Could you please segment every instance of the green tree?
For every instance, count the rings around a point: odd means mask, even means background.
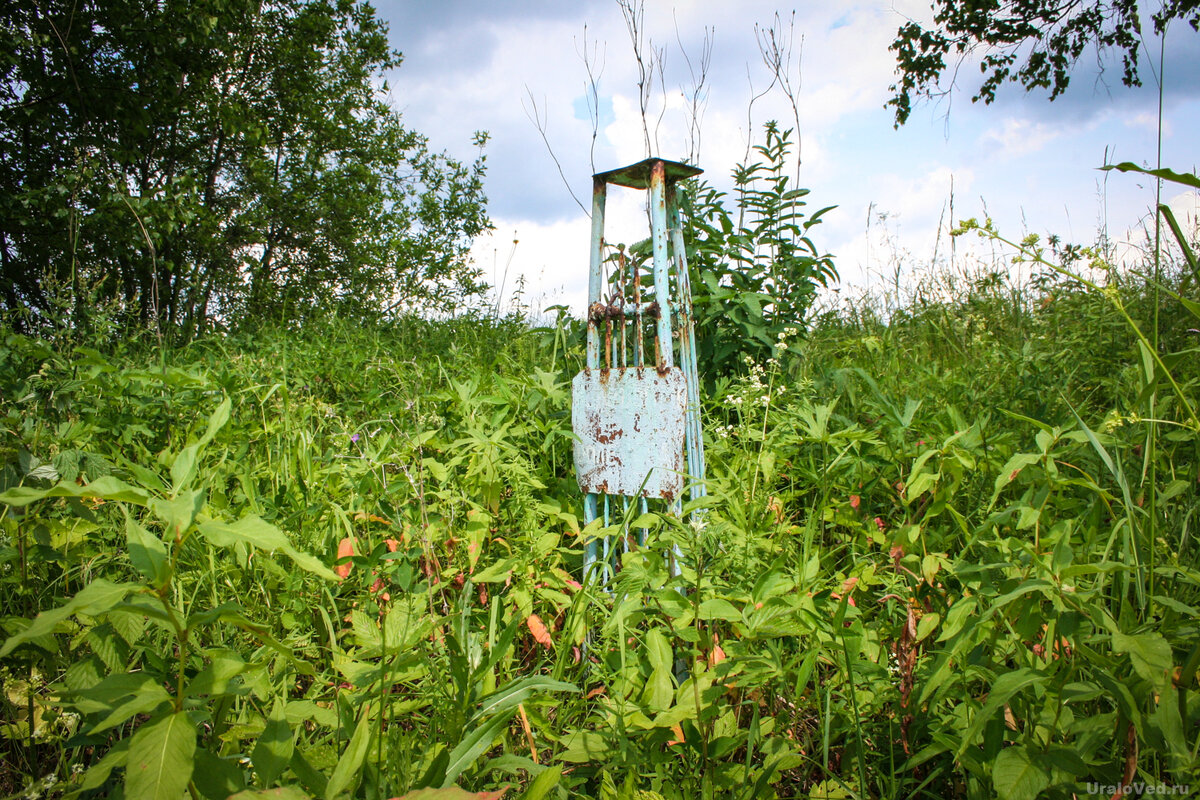
[[[980,69],[985,78],[972,101],[993,102],[996,90],[1006,82],[1016,82],[1027,90],[1049,89],[1051,101],[1066,90],[1074,64],[1089,46],[1119,52],[1124,85],[1139,86],[1138,50],[1142,43],[1142,15],[1135,0],[962,0],[933,0],[934,25],[926,29],[913,20],[900,27],[890,49],[896,53],[899,82],[891,87],[893,95],[886,105],[895,109],[896,126],[906,123],[914,100],[947,93],[940,84],[949,57],[957,58],[959,65],[970,56],[981,52]],[[1166,0],[1151,18],[1155,34],[1163,34],[1171,20],[1183,19],[1195,30],[1200,30],[1200,7],[1195,0]]]
[[[378,79],[402,58],[388,46],[386,27],[368,3],[349,0],[48,0],[4,5],[0,15],[0,309],[18,325],[33,328],[62,322],[85,328],[95,304],[109,304],[123,323],[158,324],[186,340],[214,323],[269,316],[291,320],[332,309],[375,316],[416,303],[451,303],[483,289],[465,257],[472,237],[489,226],[482,187],[484,156],[467,165],[431,151],[426,137],[404,127]]]

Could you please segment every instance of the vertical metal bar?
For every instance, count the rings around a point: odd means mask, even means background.
[[[599,350],[599,332],[596,328],[596,322],[593,318],[593,306],[601,301],[603,282],[602,274],[606,196],[606,182],[601,178],[594,178],[592,212],[588,306],[587,366],[593,369],[600,367]]]
[[[635,312],[634,316],[635,334],[634,367],[642,367],[644,363],[644,352],[643,337],[644,319],[641,306],[640,272],[637,259],[631,259],[630,264],[633,286],[633,297]]]
[[[652,163],[650,189],[651,201],[650,205],[653,253],[655,297],[659,307],[659,314],[657,322],[658,366],[659,370],[675,366],[672,339],[667,223],[665,164],[660,158]]]
[[[606,316],[604,324],[605,326],[605,345],[604,349],[605,369],[611,369],[614,365],[614,357],[615,349],[613,341],[613,322],[611,317]]]
[[[591,223],[590,257],[587,342],[587,366],[592,369],[599,368],[599,336],[592,310],[593,305],[599,303],[602,290],[602,273],[606,195],[606,182],[600,178],[594,178]],[[593,539],[585,544],[584,565],[585,583],[595,572],[597,557],[597,541]],[[597,519],[598,501],[597,493],[589,493],[585,499],[584,508],[584,526]],[[604,576],[600,574],[599,579],[603,584]]]
[[[700,401],[694,325],[689,273],[678,201],[676,184],[672,182],[667,188],[668,219],[670,227],[673,255],[677,273],[678,303],[680,318],[680,360],[685,379],[687,402],[685,429],[688,469],[692,481],[690,495],[695,499],[706,495],[705,475],[706,469],[702,427],[700,420]]]
[[[585,584],[593,577],[596,567],[598,543],[596,538],[591,538],[585,544],[584,567],[584,580]],[[596,519],[597,515],[598,495],[594,493],[587,493],[584,502],[584,513],[585,525]]]
[[[627,331],[629,324],[629,320],[626,310],[628,306],[628,289],[626,285],[627,278],[625,268],[625,256],[623,252],[618,256],[618,273],[621,277],[620,283],[621,287],[619,299],[621,309],[620,324],[620,343],[619,347],[620,353],[619,366],[623,369],[628,366],[628,350]]]
[[[639,546],[644,547],[646,540],[646,528],[639,528],[638,530],[637,539]],[[644,514],[648,513],[648,502],[646,497],[642,496],[639,499],[640,514]]]
[[[629,524],[631,519],[629,511],[630,507],[630,496],[622,496],[622,546],[621,553],[629,552],[630,532]]]

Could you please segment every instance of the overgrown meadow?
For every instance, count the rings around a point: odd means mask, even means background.
[[[612,528],[581,527],[582,501],[572,473],[568,383],[583,361],[578,324],[471,318],[365,326],[334,321],[203,338],[187,347],[6,336],[0,349],[3,655],[0,792],[22,797],[389,797],[825,798],[1110,796],[1123,783],[1186,793],[1200,787],[1198,497],[1200,365],[1191,279],[1115,274],[1101,292],[1051,272],[1016,286],[1005,272],[941,272],[904,299],[869,297],[814,316],[807,333],[781,331],[769,358],[751,356],[729,377],[707,380],[704,414],[710,485],[702,526],[661,514],[627,515]],[[604,534],[632,541],[609,588],[581,583],[583,544]],[[673,577],[663,554],[680,550],[682,574]],[[1158,331],[1155,351],[1137,337]]]

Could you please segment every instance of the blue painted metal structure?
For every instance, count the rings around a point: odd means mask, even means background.
[[[680,514],[685,477],[691,498],[705,495],[705,467],[691,294],[678,200],[679,182],[700,174],[702,169],[653,157],[630,166],[594,175],[587,336],[587,367],[574,379],[572,410],[577,478],[585,495],[584,514],[585,524],[602,517],[607,528],[615,512],[627,519],[632,498],[646,511],[650,499],[659,498]],[[638,262],[618,251],[610,294],[605,298],[605,209],[609,184],[649,191],[652,256],[652,296],[644,300]],[[630,547],[629,531],[624,530],[619,549],[609,536],[589,541],[585,547],[585,578],[595,577],[603,586],[613,577],[619,552]],[[647,363],[643,335],[652,330],[654,361]],[[678,570],[676,552],[671,568]]]

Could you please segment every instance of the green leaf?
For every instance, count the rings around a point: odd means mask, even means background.
[[[505,793],[504,789],[494,791],[473,793],[461,789],[455,786],[442,788],[427,788],[414,790],[394,800],[499,800]]]
[[[1116,170],[1120,172],[1131,172],[1143,174],[1190,187],[1194,189],[1200,189],[1200,177],[1189,173],[1178,173],[1168,168],[1154,169],[1145,168],[1131,162],[1124,162],[1114,165],[1106,165],[1100,168],[1103,171]]]
[[[936,642],[946,641],[962,630],[969,620],[973,624],[975,619],[974,614],[977,602],[974,596],[960,598],[954,602],[946,616],[946,621]]]
[[[187,487],[195,476],[197,469],[198,452],[201,446],[197,443],[193,443],[184,447],[173,459],[171,467],[171,474],[174,492],[179,492]]]
[[[196,743],[196,729],[186,712],[181,711],[139,727],[131,739],[126,767],[125,796],[131,800],[178,800],[185,790],[193,772]]]
[[[139,714],[151,714],[160,706],[171,701],[171,697],[162,686],[148,679],[144,686],[140,687],[135,694],[127,695],[123,702],[114,706],[108,714],[93,727],[88,730],[88,735],[94,735],[105,731],[122,724]]]
[[[536,694],[548,692],[578,692],[579,690],[572,684],[554,680],[546,676],[538,675],[531,675],[510,683],[480,699],[479,706],[474,715],[477,720],[492,714],[501,713],[515,709],[518,705],[527,701]]]
[[[477,572],[472,576],[472,581],[477,584],[482,583],[496,583],[504,581],[509,578],[518,560],[514,558],[507,558],[493,563],[484,569]]]
[[[1018,476],[1021,470],[1030,465],[1038,462],[1041,458],[1040,454],[1019,453],[1012,456],[1001,469],[995,480],[994,489],[988,508],[991,509],[995,504],[1002,490]]]
[[[651,669],[670,669],[673,662],[672,649],[669,642],[662,632],[656,628],[653,628],[646,633],[644,640],[644,651],[647,655]]]
[[[271,786],[291,762],[294,748],[293,734],[286,719],[283,700],[277,700],[262,733],[259,737],[251,756],[252,763],[262,785]]]
[[[717,619],[735,622],[742,622],[742,613],[730,602],[721,598],[709,598],[700,603],[697,616],[702,620],[710,620]]]
[[[315,796],[324,797],[327,780],[323,773],[313,767],[304,756],[302,750],[294,749],[293,756],[290,766],[293,772],[307,790]]]
[[[204,695],[216,695],[228,693],[230,681],[251,667],[235,650],[207,650],[204,655],[211,660],[210,664],[189,680],[184,690],[184,695],[188,697]]]
[[[214,411],[209,419],[205,434],[201,438],[198,443],[203,445],[208,444],[228,421],[231,413],[231,400],[227,395]]]
[[[126,531],[130,560],[134,567],[157,589],[165,585],[168,579],[167,550],[163,542],[144,528],[122,507],[126,520]]]
[[[440,483],[444,483],[448,476],[448,472],[445,466],[436,460],[431,458],[423,458],[422,463],[423,467]]]
[[[10,637],[0,649],[0,657],[4,657],[19,645],[53,632],[59,623],[77,612],[82,612],[93,615],[110,610],[124,599],[127,595],[140,589],[136,584],[115,584],[103,579],[96,579],[62,606],[40,613],[26,629]]]
[[[149,493],[142,489],[131,486],[111,476],[103,476],[83,486],[65,481],[47,489],[35,489],[28,487],[15,487],[0,494],[0,504],[21,507],[42,499],[56,497],[96,497],[107,500],[127,502],[143,506],[149,502]]]
[[[521,800],[543,800],[550,791],[559,784],[562,776],[562,764],[545,768],[531,783],[521,797]]]
[[[295,564],[305,571],[330,581],[339,581],[340,577],[331,569],[313,555],[296,549],[289,544],[281,549]]]
[[[917,625],[915,641],[920,642],[929,636],[937,627],[940,620],[940,615],[936,612],[923,615],[919,620]]]
[[[941,476],[941,472],[922,472],[913,479],[906,485],[904,498],[906,503],[911,503],[935,486]]]
[[[189,485],[196,475],[200,450],[212,440],[216,434],[229,420],[231,408],[231,400],[226,396],[211,415],[205,432],[200,439],[185,446],[172,461],[171,472],[174,492],[179,493]]]
[[[325,792],[325,800],[331,800],[348,791],[352,791],[357,785],[360,777],[360,770],[368,751],[373,727],[369,704],[365,704],[351,739],[329,778]]]
[[[196,752],[192,780],[201,796],[213,800],[224,800],[245,789],[245,777],[238,756],[221,757],[199,747]]]
[[[164,523],[168,532],[176,538],[181,537],[184,532],[191,527],[197,515],[204,506],[207,494],[205,490],[196,491],[182,491],[172,498],[150,498],[149,507],[156,517]]]
[[[309,796],[299,789],[292,787],[281,787],[267,790],[246,790],[230,796],[227,800],[309,800]]]
[[[1148,633],[1129,635],[1118,632],[1112,632],[1112,643],[1115,651],[1129,654],[1135,672],[1160,691],[1168,687],[1170,683],[1170,677],[1174,664],[1171,646],[1159,633]]]
[[[1046,680],[1046,674],[1026,668],[1002,674],[996,679],[986,702],[973,719],[956,752],[956,758],[960,758],[973,743],[981,730],[1008,701],[1016,693],[1028,687],[1043,684]]]
[[[204,538],[216,547],[230,547],[239,543],[248,544],[269,552],[278,550],[284,553],[300,568],[319,577],[332,581],[340,581],[339,576],[319,559],[292,546],[286,534],[274,525],[251,513],[232,523],[209,519],[202,520],[196,528]]]
[[[993,766],[993,781],[998,797],[1002,800],[1035,800],[1040,792],[1049,785],[1050,777],[1042,768],[1032,763],[1024,746],[1017,745],[1001,750]]]
[[[87,792],[101,787],[106,783],[113,769],[124,766],[127,762],[130,739],[126,738],[119,741],[97,762],[87,770],[77,788],[79,792]]]
[[[379,648],[381,644],[380,627],[373,617],[358,609],[353,609],[350,614],[352,627],[357,644],[362,647],[373,648]]]
[[[607,738],[603,734],[591,731],[578,731],[563,740],[564,750],[557,756],[560,760],[570,763],[578,763],[601,762],[611,754],[611,748]]]
[[[490,749],[495,739],[507,726],[516,709],[512,708],[505,712],[495,715],[482,724],[475,726],[450,753],[441,787],[446,787],[455,782],[461,773],[471,766],[483,753]]]
[[[267,551],[289,547],[289,542],[285,534],[276,527],[256,515],[250,514],[232,523],[214,520],[206,520],[201,522],[198,527],[199,532],[212,544],[219,547],[229,547],[239,543],[246,543]]]
[[[671,669],[666,666],[655,667],[646,683],[641,696],[642,703],[649,711],[656,714],[666,711],[671,705],[674,698],[674,688]]]

